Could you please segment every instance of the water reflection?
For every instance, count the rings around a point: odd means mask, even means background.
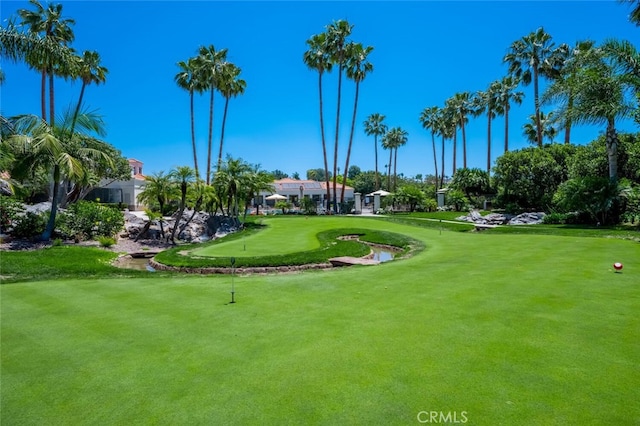
[[[377,261],[384,262],[393,260],[395,253],[384,248],[373,246],[371,248],[372,252],[373,250],[373,255],[372,259]]]

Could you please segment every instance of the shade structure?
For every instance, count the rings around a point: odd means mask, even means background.
[[[282,200],[287,199],[287,197],[276,193],[269,196],[265,197],[266,200]]]
[[[374,195],[387,196],[391,194],[391,193],[384,190],[378,190],[376,191],[366,195],[369,196],[376,196]]]

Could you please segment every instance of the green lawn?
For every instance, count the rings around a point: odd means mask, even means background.
[[[79,278],[5,284],[1,286],[1,424],[293,424],[417,424],[420,411],[464,412],[469,425],[546,425],[639,424],[640,372],[640,243],[610,238],[449,232],[365,218],[326,218],[308,221],[311,234],[326,226],[367,228],[406,234],[424,242],[426,249],[409,259],[373,266],[280,275],[224,276],[194,276],[143,274],[126,278]],[[269,221],[273,234],[287,237],[288,217]],[[246,246],[276,247],[255,236]],[[623,273],[614,273],[611,264],[617,261],[625,263]],[[229,305],[232,279],[238,303]],[[314,244],[303,235],[294,244]]]

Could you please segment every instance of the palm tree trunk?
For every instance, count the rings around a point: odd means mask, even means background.
[[[54,76],[53,69],[49,75],[49,98],[50,106],[49,104],[50,112],[49,116],[50,120],[50,126],[53,127],[54,125],[55,118],[54,97]]]
[[[50,212],[47,224],[43,233],[41,236],[41,240],[46,241],[50,240],[52,236],[55,226],[55,221],[57,213],[58,207],[58,201],[60,190],[60,166],[56,164],[53,169],[53,183],[52,198]]]
[[[213,129],[214,107],[214,98],[215,88],[213,87],[211,88],[210,103],[209,119],[208,142],[207,167],[206,184],[210,184],[211,160],[212,138]]]
[[[538,146],[541,147],[543,146],[541,121],[540,112],[539,93],[538,70],[535,66],[533,70],[534,72],[534,101],[536,120],[536,131]]]
[[[435,137],[435,133],[433,132],[431,133],[432,137],[432,144],[434,163],[434,167],[436,180],[436,190],[438,190],[438,174],[437,157],[436,148]]]
[[[228,107],[230,96],[225,96],[225,103],[223,115],[223,118],[221,126],[221,134],[219,150],[217,170],[219,170],[221,166],[222,160],[223,148],[223,144],[225,128]]]
[[[442,138],[442,142],[441,163],[442,167],[441,178],[440,186],[441,188],[444,186],[445,168],[445,137],[443,134]]]
[[[47,121],[46,104],[46,69],[43,69],[41,75],[41,108],[42,118],[45,123]]]
[[[508,137],[509,131],[509,119],[508,121],[509,116],[509,112],[510,106],[508,100],[505,104],[505,135],[504,139],[505,139],[504,150],[505,154],[509,149]]]
[[[347,179],[350,156],[351,151],[356,119],[359,91],[359,81],[357,79],[355,89],[355,96],[353,114],[352,118],[350,135],[347,153],[345,165],[343,178],[343,182],[341,192],[340,202],[344,203],[345,188]]]
[[[197,155],[196,145],[195,132],[194,106],[194,97],[193,90],[190,90],[190,114],[191,128],[192,146],[194,162],[194,166],[196,178],[199,178],[199,173]]]
[[[452,167],[453,173],[454,175],[457,169],[456,165],[457,149],[457,128],[455,132],[454,130],[453,141],[453,162]]]
[[[489,107],[488,112],[488,129],[487,138],[488,142],[487,147],[487,172],[490,173],[491,165],[491,133],[492,111]]]
[[[394,150],[394,191],[398,190],[397,189],[397,157],[398,147],[395,147]]]
[[[333,210],[337,215],[337,195],[336,191],[337,187],[337,167],[338,153],[339,131],[340,116],[341,94],[342,72],[343,67],[342,62],[342,51],[340,51],[340,61],[338,79],[338,94],[337,99],[336,122],[334,150],[333,177]]]
[[[606,145],[608,160],[609,170],[609,174],[610,180],[614,182],[617,181],[617,170],[618,152],[617,148],[618,144],[618,139],[617,134],[615,128],[615,123],[613,118],[609,118],[606,133]]]
[[[324,126],[323,109],[322,86],[322,72],[319,72],[319,106],[322,145],[324,165],[326,189],[327,211],[329,207],[330,197],[330,188],[329,173],[327,156],[325,135]]]
[[[571,119],[567,118],[566,120],[565,127],[565,134],[564,143],[567,145],[571,144],[570,143],[570,136],[571,128],[572,124]],[[567,111],[570,112],[573,108],[574,101],[573,96],[574,95],[570,94],[568,100],[567,107]]]
[[[374,137],[374,148],[375,168],[375,190],[379,190],[380,188],[380,182],[378,170],[378,161],[377,138],[377,134],[375,134]]]
[[[390,175],[391,177],[392,156],[393,152],[393,148],[389,148],[390,154],[389,161],[387,169],[387,190],[390,191],[391,191],[391,180]]]
[[[466,139],[466,134],[464,120],[465,118],[463,114],[460,114],[461,129],[462,133],[463,145],[463,166],[466,170],[467,166],[467,160]]]
[[[69,134],[72,135],[74,134],[75,125],[78,117],[82,102],[86,86],[86,82],[83,78],[83,81],[77,105],[76,106],[73,117]]]

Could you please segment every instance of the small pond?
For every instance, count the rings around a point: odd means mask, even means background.
[[[371,246],[371,250],[373,251],[373,255],[372,259],[381,262],[385,262],[390,261],[394,259],[395,254],[394,252],[382,247],[375,246]]]
[[[122,256],[116,260],[113,264],[115,266],[121,268],[139,270],[153,271],[153,268],[150,266],[148,258],[133,258],[129,256]]]

